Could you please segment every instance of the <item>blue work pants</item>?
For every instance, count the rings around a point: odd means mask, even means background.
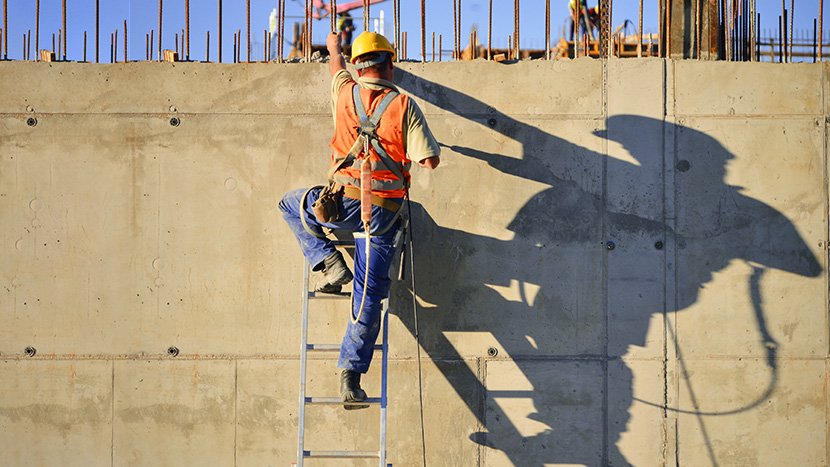
[[[373,234],[386,226],[395,219],[396,213],[373,205],[372,214],[370,247],[367,276],[366,237],[355,236],[354,281],[352,300],[352,314],[342,341],[338,367],[363,373],[367,372],[373,356],[373,349],[379,333],[382,307],[381,301],[388,297],[391,282],[389,272],[395,251],[394,240],[400,221],[395,221],[395,225],[384,233],[377,235]],[[302,189],[287,192],[279,204],[283,217],[297,239],[304,256],[315,271],[323,268],[323,259],[334,253],[336,249],[330,240],[313,235],[304,228],[300,216],[304,216],[309,229],[322,234],[322,227],[363,233],[360,211],[360,201],[342,196],[339,202],[340,219],[331,223],[319,223],[315,217],[310,206],[320,197],[321,187],[315,187],[310,190]],[[359,310],[365,293],[362,312]],[[309,191],[304,204],[302,198]],[[403,202],[402,198],[393,201]],[[360,315],[356,323],[352,322]]]

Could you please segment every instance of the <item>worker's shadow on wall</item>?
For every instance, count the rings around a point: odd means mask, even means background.
[[[423,206],[414,205],[413,222],[417,237],[416,265],[419,298],[428,305],[420,317],[421,345],[434,358],[487,353],[487,348],[455,348],[475,340],[475,333],[485,333],[481,344],[495,339],[499,356],[511,356],[513,361],[488,360],[486,389],[478,374],[466,367],[438,366],[487,432],[472,434],[471,440],[502,451],[513,464],[526,466],[559,463],[591,465],[627,463],[615,444],[626,430],[633,398],[632,371],[620,357],[632,346],[646,347],[652,315],[680,311],[697,302],[701,288],[734,260],[745,261],[752,270],[747,290],[753,304],[758,340],[766,345],[771,384],[754,402],[719,412],[723,414],[751,410],[773,392],[777,376],[776,343],[768,331],[760,299],[761,274],[768,267],[807,277],[817,277],[823,269],[789,220],[777,210],[725,183],[726,165],[734,156],[712,137],[690,128],[642,116],[624,115],[609,117],[605,129],[586,136],[616,140],[636,159],[637,164],[611,158],[514,119],[465,94],[398,69],[397,82],[411,94],[480,125],[482,131],[495,131],[522,144],[521,159],[448,143],[454,153],[482,161],[497,171],[549,186],[532,197],[505,227],[515,235],[507,241],[465,231],[461,220],[453,228],[437,225]],[[663,172],[663,151],[643,142],[666,132],[689,149],[677,163],[674,210],[678,220],[667,226],[660,205],[652,212],[639,206],[638,194],[659,190],[655,199],[662,199],[662,186],[642,187]],[[608,180],[622,180],[617,189],[629,182],[631,199],[616,204],[603,195],[603,169],[607,190]],[[486,198],[484,190],[499,191],[497,186],[458,186]],[[664,277],[677,277],[675,293],[665,298]],[[663,272],[667,253],[671,264],[676,256],[676,274]],[[400,311],[400,319],[414,332],[412,316]],[[464,341],[452,342],[452,332],[467,333]],[[660,410],[663,400],[650,401]],[[710,446],[710,461],[718,462]]]

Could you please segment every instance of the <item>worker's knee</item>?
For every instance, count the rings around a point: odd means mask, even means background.
[[[299,213],[303,195],[308,190],[304,189],[296,189],[298,190],[293,190],[286,193],[278,204],[279,209],[283,214],[294,213]]]

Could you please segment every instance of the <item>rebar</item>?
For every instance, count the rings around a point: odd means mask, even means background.
[[[453,49],[453,53],[452,55],[454,59],[457,59],[457,53],[458,47],[457,42],[458,34],[457,30],[458,26],[457,13],[457,0],[453,0],[453,36],[454,42]]]
[[[487,53],[487,61],[492,60],[492,30],[493,4],[493,0],[489,0],[488,28],[488,33],[487,38],[488,42]],[[550,0],[546,0],[548,4],[548,10],[549,8],[549,4]],[[549,20],[549,13],[548,15],[548,22]]]
[[[425,0],[421,0],[421,49],[422,63],[426,61],[426,19]]]
[[[431,61],[434,62],[435,62],[435,44],[436,46],[435,39],[435,33],[433,30],[432,35],[432,56]]]
[[[784,62],[789,64],[790,59],[788,51],[789,50],[788,45],[789,36],[788,27],[788,16],[789,12],[785,8],[784,12],[783,23],[783,30],[784,34],[783,39],[783,48]]]
[[[247,62],[250,63],[251,61],[251,40],[250,17],[250,0],[246,0],[246,21],[247,43],[247,48],[246,52],[247,56]]]
[[[58,61],[62,55],[61,53],[62,37],[62,31],[60,28],[58,31],[57,49],[56,58]]]
[[[750,61],[757,61],[758,59],[756,51],[758,38],[756,34],[757,23],[756,22],[756,0],[749,0],[750,20],[749,30],[750,34]]]
[[[100,7],[99,0],[96,0],[95,3],[95,62],[99,64],[99,46],[100,32],[99,28],[100,24]]]
[[[517,60],[520,59],[520,0],[514,0],[514,39],[515,57]]]
[[[778,63],[784,63],[784,27],[781,21],[781,16],[778,16]]]
[[[600,58],[607,58],[608,56],[610,41],[610,26],[609,0],[600,0],[599,4],[600,6],[600,36],[599,38]],[[575,32],[574,39],[576,38],[576,33],[578,30],[578,22],[574,12],[573,24],[574,32]],[[576,50],[576,42],[574,47]]]
[[[396,60],[400,59],[400,45],[399,32],[398,9],[398,0],[393,0],[393,38],[395,53]]]
[[[179,41],[178,32],[176,33],[174,33],[175,49],[176,54],[178,55],[180,50],[179,47]]]
[[[110,38],[110,63],[114,62],[113,58],[114,50],[115,43],[114,45],[114,33],[111,33]],[[53,36],[53,48],[52,53],[54,53],[54,33]]]
[[[278,46],[279,52],[279,62],[281,63],[283,60],[284,34],[285,24],[285,0],[279,0],[280,9],[279,16]]]
[[[330,24],[330,28],[332,33],[337,33],[336,20],[336,0],[330,0],[329,10]]]
[[[185,57],[185,61],[190,61],[190,55],[189,57],[190,47],[190,19],[189,0],[185,0],[184,5],[185,13],[184,11],[185,18],[186,40],[185,38],[186,47],[184,53]]]
[[[699,60],[701,57],[701,33],[702,29],[701,20],[701,0],[696,0],[695,15],[695,40],[696,58]]]
[[[263,29],[263,41],[264,39],[263,46],[263,61],[266,62],[268,61],[267,47],[268,41],[268,34],[267,29]]]
[[[39,42],[39,28],[40,20],[39,22],[40,16],[40,0],[36,0],[35,24],[35,53],[36,55],[35,60],[40,61]]]
[[[401,27],[401,0],[394,0],[398,5],[398,7],[395,16],[395,24],[398,25],[398,37],[396,41],[394,42],[397,44],[401,42],[401,31],[403,30]]]
[[[639,0],[638,28],[638,38],[637,43],[638,49],[637,54],[638,58],[642,58],[642,52],[643,36],[642,32],[643,24],[643,0]]]
[[[123,22],[124,30],[124,63],[127,63],[128,61],[127,35],[127,23],[126,18]]]
[[[24,32],[22,35],[22,48],[21,52],[22,52],[21,56],[24,61],[28,59],[26,52],[27,45],[26,42],[26,35]]]
[[[84,37],[83,42],[83,62],[87,62],[87,32],[85,29],[83,36]],[[37,49],[36,52],[37,54]]]
[[[545,15],[545,59],[550,61],[550,0],[546,0],[545,4],[546,8]],[[490,59],[489,48],[488,50],[488,60]],[[491,5],[493,1],[491,0]]]
[[[118,37],[118,30],[116,29],[113,33],[113,54],[112,61],[113,63],[117,63],[117,59],[118,43],[117,45]]]
[[[154,30],[151,29],[150,34],[150,60],[153,60],[153,54],[155,41],[154,34]]]
[[[310,44],[309,37],[309,18],[311,15],[310,9],[311,7],[311,0],[305,0],[304,19],[302,35],[301,40],[302,45],[303,59],[308,62],[310,58],[309,45]],[[365,7],[365,0],[364,1],[364,9]],[[365,16],[365,9],[364,11],[364,18]]]
[[[218,63],[222,63],[222,0],[218,0],[217,13],[218,30],[217,45]]]
[[[66,0],[62,0],[62,24],[63,38],[62,47],[63,53],[62,57],[63,61],[67,61],[67,34],[68,36],[67,29],[67,14],[66,16],[67,9]]]
[[[206,47],[205,58],[205,62],[208,63],[210,62],[210,30],[206,31]]]
[[[149,51],[150,47],[149,40],[149,33],[145,33],[145,60],[149,60]]]
[[[442,36],[443,35],[439,34],[438,39],[439,62],[443,61],[442,60],[443,53],[442,46]]]
[[[823,54],[823,4],[824,0],[819,0],[818,30],[819,34],[818,35],[818,60],[822,62]]]
[[[816,21],[816,18],[813,18],[813,63],[816,63],[816,34],[818,31],[817,29],[818,25]]]
[[[27,29],[26,39],[26,60],[31,60],[31,29]]]
[[[158,44],[158,60],[161,62],[163,59],[163,51],[162,47],[163,39],[163,31],[162,27],[163,23],[163,0],[159,0],[158,13],[158,27],[159,31]]]
[[[666,38],[665,42],[666,46],[666,50],[664,52],[665,57],[671,58],[672,49],[671,45],[672,39],[671,30],[672,18],[673,0],[668,0],[668,6],[666,14],[667,18],[666,33]]]
[[[4,60],[8,60],[8,9],[7,0],[3,0],[3,56]]]
[[[237,38],[235,32],[233,35],[233,63],[236,63],[236,58]]]

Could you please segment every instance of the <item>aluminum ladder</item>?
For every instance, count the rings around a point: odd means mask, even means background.
[[[388,317],[389,299],[384,299],[381,314],[381,343],[374,346],[375,351],[381,350],[381,394],[379,398],[367,398],[364,402],[350,403],[343,403],[340,397],[309,397],[306,393],[307,352],[338,352],[341,344],[324,344],[308,343],[308,313],[310,300],[336,300],[351,301],[351,294],[322,294],[309,290],[309,280],[311,265],[304,261],[302,304],[302,322],[300,360],[299,405],[297,467],[303,467],[305,459],[312,458],[329,459],[333,458],[378,459],[380,467],[392,467],[386,461],[387,397],[388,351]],[[322,405],[340,406],[347,405],[380,405],[380,431],[378,451],[307,450],[304,444],[305,420],[305,406],[310,405]],[[406,227],[401,227],[396,234],[394,242],[396,257],[402,248]],[[335,246],[354,247],[353,241],[336,240],[332,242]]]

